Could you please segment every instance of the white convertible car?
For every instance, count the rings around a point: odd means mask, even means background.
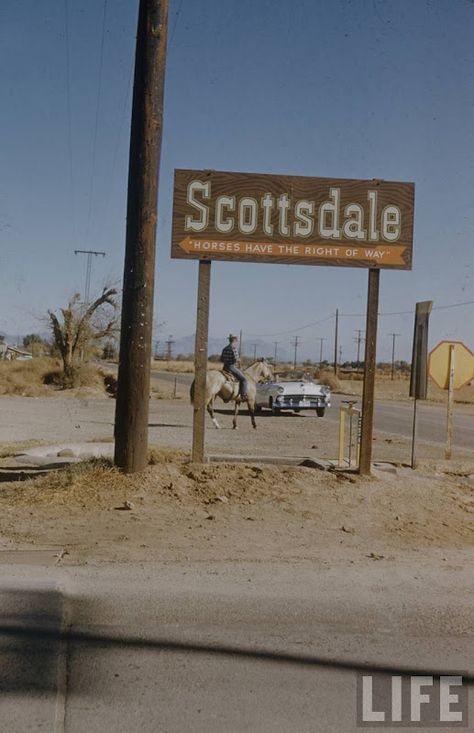
[[[314,409],[319,417],[324,417],[325,409],[330,406],[330,388],[310,380],[288,381],[281,381],[271,381],[257,385],[256,404],[257,411],[263,408],[269,408],[274,415],[283,410],[291,410],[295,412],[302,410]]]

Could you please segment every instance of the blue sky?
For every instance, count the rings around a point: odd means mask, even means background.
[[[411,311],[417,300],[433,299],[436,306],[474,300],[473,183],[474,2],[467,0],[265,0],[171,0],[162,163],[160,179],[155,322],[167,322],[157,337],[188,335],[194,331],[197,263],[169,259],[173,168],[205,168],[321,176],[406,180],[416,182],[414,265],[413,272],[381,272],[381,313]],[[84,287],[85,259],[74,255],[75,248],[107,251],[107,258],[94,261],[93,290],[108,282],[120,282],[123,263],[131,83],[138,0],[108,0],[105,5],[105,33],[101,42],[105,0],[4,0],[0,12],[0,72],[3,94],[0,133],[0,332],[21,333],[44,329],[38,318]],[[358,269],[214,263],[210,331],[216,337],[242,328],[246,334],[269,334],[287,347],[294,331],[302,338],[302,354],[318,356],[317,337],[332,338],[333,319],[300,331],[294,329],[329,317],[338,307],[343,314],[363,314],[365,307],[367,273]],[[431,343],[443,338],[463,339],[473,347],[474,305],[432,311]],[[409,357],[413,322],[411,313],[380,319],[378,357],[389,358],[392,330],[399,333],[399,356]],[[343,358],[355,358],[354,329],[363,328],[363,315],[341,318]]]

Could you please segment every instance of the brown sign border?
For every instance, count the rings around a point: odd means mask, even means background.
[[[176,169],[174,180],[173,209],[173,223],[171,257],[179,259],[216,260],[240,262],[369,268],[410,270],[412,265],[414,215],[414,183],[394,181],[295,176],[208,170]],[[188,183],[193,177],[203,181],[211,179],[213,192],[210,205],[214,214],[213,200],[224,193],[238,197],[246,194],[251,196],[258,188],[257,197],[267,191],[275,195],[287,191],[295,199],[311,198],[318,203],[328,198],[330,188],[341,188],[341,209],[350,202],[362,204],[367,219],[367,195],[369,190],[377,190],[379,213],[387,203],[398,205],[402,212],[402,235],[394,245],[383,240],[373,244],[346,239],[332,240],[312,235],[312,238],[297,240],[277,234],[267,237],[261,232],[237,236],[216,231],[212,222],[204,233],[194,233],[184,230],[184,216],[192,211],[186,207],[185,195]],[[289,254],[245,254],[241,251],[183,251],[187,241],[192,247],[194,242],[205,243],[215,243],[240,249],[237,245],[271,244],[278,248],[295,246],[327,249],[328,256],[293,256]],[[350,249],[384,250],[394,252],[396,248],[404,248],[403,264],[385,264],[377,259],[365,258],[352,259],[338,256],[335,250]]]

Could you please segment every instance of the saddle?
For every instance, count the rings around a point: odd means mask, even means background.
[[[228,388],[230,393],[228,398],[221,397],[225,403],[229,402],[237,397],[239,393],[240,387],[239,380],[235,376],[228,372],[223,369],[219,371],[221,371],[226,380],[224,387]]]

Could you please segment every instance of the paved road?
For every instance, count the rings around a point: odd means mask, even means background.
[[[3,692],[0,704],[0,729],[6,733],[41,731],[48,733],[188,733],[356,733],[356,671],[368,672],[376,667],[391,671],[440,672],[463,670],[472,674],[473,643],[469,631],[468,569],[462,567],[462,557],[448,554],[445,564],[426,557],[391,564],[367,562],[363,565],[325,568],[309,564],[201,563],[196,565],[116,566],[77,568],[0,566],[0,684]],[[58,640],[59,629],[70,629],[68,643]],[[440,731],[428,725],[422,731]],[[443,733],[455,730],[444,726]]]
[[[412,438],[413,403],[409,402],[399,402],[377,400],[375,408],[375,429],[387,433]],[[444,445],[446,440],[446,408],[441,405],[418,402],[418,439],[424,441]],[[474,451],[474,407],[467,410],[463,407],[455,412],[454,421],[454,446]],[[180,374],[176,375],[168,372],[160,372],[152,371],[152,378],[156,381],[174,382],[176,377],[178,385],[189,387],[193,379],[193,374]],[[343,401],[351,399],[351,395],[332,395],[332,409],[327,411],[326,416],[331,420],[339,420],[339,406]],[[359,397],[358,406],[361,402]]]

